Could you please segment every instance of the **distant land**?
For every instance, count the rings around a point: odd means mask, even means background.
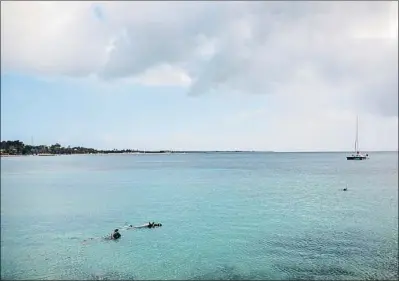
[[[87,148],[79,146],[73,147],[70,146],[64,147],[58,143],[51,145],[27,145],[17,139],[13,141],[1,141],[0,156],[20,156],[29,155],[48,156],[63,155],[86,154],[157,154],[162,153],[166,154],[175,153],[351,153],[351,151],[271,151],[249,150],[149,150],[127,149],[109,149],[103,150],[91,148]],[[399,152],[396,150],[394,151],[367,151],[370,152]]]
[[[64,147],[58,143],[51,145],[40,145],[36,146],[32,145],[27,145],[22,142],[18,140],[13,141],[1,141],[0,154],[2,156],[34,155],[44,156],[57,155],[87,154],[100,154],[135,153],[142,153],[146,154],[155,153],[213,153],[220,152],[218,153],[235,152],[256,152],[254,151],[242,151],[238,150],[230,151],[188,151],[162,150],[153,150],[149,151],[147,150],[127,149],[117,150],[119,149],[105,150],[100,150],[92,148],[87,148],[79,146],[75,147],[68,146]],[[264,152],[274,152],[272,151],[261,151]]]

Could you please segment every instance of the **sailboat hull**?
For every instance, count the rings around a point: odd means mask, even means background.
[[[368,158],[365,156],[347,156],[347,158],[346,156],[347,160],[365,160]]]

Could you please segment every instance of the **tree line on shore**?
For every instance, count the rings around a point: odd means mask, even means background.
[[[166,153],[171,151],[162,150],[160,151],[144,151],[128,149],[119,150],[115,149],[111,150],[99,150],[91,148],[79,147],[81,146],[73,147],[64,147],[57,143],[49,146],[45,145],[40,145],[36,146],[32,145],[27,145],[22,142],[18,140],[13,141],[1,141],[0,154],[3,155],[29,155],[52,154],[56,155],[69,154],[95,154],[102,153],[100,154],[115,153]]]

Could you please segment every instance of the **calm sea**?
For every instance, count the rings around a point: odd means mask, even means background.
[[[398,279],[398,157],[397,153],[372,153],[368,161],[347,161],[344,153],[229,153],[138,155],[97,155],[1,158],[1,279],[86,279],[103,280],[122,279],[126,280],[161,279],[238,279]],[[162,228],[137,230],[121,230],[122,238],[116,242],[96,239],[83,243],[84,239],[101,237],[126,224],[141,225],[149,221],[162,222]],[[348,185],[348,192],[341,191]]]

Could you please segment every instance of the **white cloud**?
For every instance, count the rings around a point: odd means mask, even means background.
[[[107,28],[94,18],[86,16],[90,13],[90,2],[24,2],[2,1],[1,6],[1,44],[2,70],[9,70],[24,71],[36,74],[45,74],[86,75],[99,67],[104,59],[104,46],[108,43],[110,33],[107,32]]]
[[[133,81],[140,83],[144,85],[155,86],[163,86],[161,85],[171,86],[175,85],[180,86],[189,86],[191,82],[191,79],[182,69],[168,65],[160,65],[160,66],[152,68],[148,70],[136,77]]]

